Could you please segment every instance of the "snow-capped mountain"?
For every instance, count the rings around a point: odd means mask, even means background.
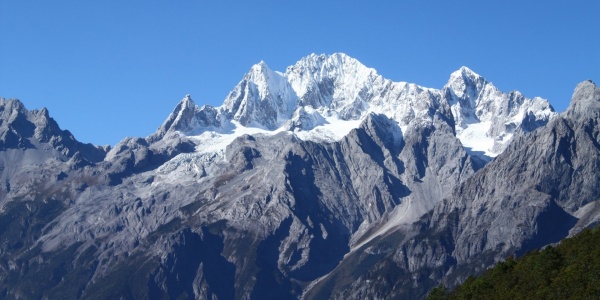
[[[502,152],[517,130],[531,131],[544,124],[557,114],[546,100],[538,97],[532,99],[526,98],[518,91],[513,91],[507,94],[501,92],[487,80],[465,67],[461,67],[457,72],[452,73],[448,82],[441,91],[450,105],[455,120],[457,136],[466,147],[473,151],[481,151],[485,155],[493,157]]]
[[[384,116],[392,121],[399,130],[387,133],[398,144],[422,143],[423,136],[429,138],[433,131],[446,132],[445,140],[458,138],[473,162],[473,170],[477,169],[503,150],[515,132],[532,130],[547,123],[555,114],[548,102],[540,98],[529,99],[516,92],[504,94],[483,78],[465,67],[452,74],[447,85],[440,90],[403,82],[394,82],[384,78],[373,69],[342,53],[330,55],[311,55],[302,59],[282,73],[270,70],[265,62],[254,65],[227,97],[221,107],[196,106],[188,95],[184,98],[150,141],[165,143],[183,138],[193,141],[196,145],[195,152],[173,158],[158,169],[169,180],[180,180],[193,174],[205,175],[220,162],[229,161],[225,149],[242,135],[266,135],[289,134],[304,141],[338,143],[353,130],[359,129],[372,114]],[[413,188],[438,190],[434,196],[410,195],[390,211],[394,221],[386,224],[372,225],[373,220],[363,220],[361,229],[352,240],[365,242],[369,237],[361,234],[370,230],[372,236],[393,226],[414,221],[444,197],[461,176],[434,174],[436,184],[443,183],[443,188],[420,185]],[[405,159],[410,160],[417,154],[410,154]],[[383,226],[375,231],[369,226]],[[417,177],[426,176],[423,171]],[[439,157],[430,157],[435,162]]]
[[[0,100],[0,298],[83,298],[87,299],[174,298],[221,299],[380,298],[396,295],[422,296],[431,286],[477,272],[504,254],[531,249],[538,228],[545,228],[557,216],[570,222],[547,242],[563,236],[565,231],[593,225],[600,217],[594,202],[598,180],[594,168],[584,166],[585,159],[597,157],[597,111],[597,87],[590,83],[578,87],[572,107],[564,116],[557,116],[546,100],[526,98],[518,92],[502,93],[484,78],[464,67],[453,73],[441,90],[387,79],[345,54],[313,55],[305,57],[283,72],[271,71],[263,61],[252,67],[219,107],[197,106],[189,95],[182,100],[155,133],[146,138],[126,138],[111,149],[79,144],[69,132],[61,130],[46,110],[29,111],[17,100]],[[568,193],[557,192],[555,186],[567,189]],[[524,236],[506,236],[521,231]]]
[[[448,120],[455,129],[457,136],[468,150],[488,160],[501,152],[519,128],[530,131],[544,124],[556,114],[546,100],[537,97],[533,99],[526,98],[519,92],[503,93],[482,77],[465,67],[451,74],[449,81],[441,90],[423,87],[405,82],[394,82],[384,78],[373,69],[363,65],[357,60],[341,53],[330,55],[311,55],[302,59],[282,73],[270,70],[265,61],[253,66],[227,97],[222,106],[215,108],[208,106],[196,107],[187,95],[158,132],[163,135],[168,131],[191,136],[209,131],[221,135],[236,132],[248,132],[247,128],[260,129],[263,133],[285,131],[294,132],[300,139],[331,142],[339,140],[351,130],[358,127],[363,119],[370,113],[382,114],[397,122],[403,132],[427,124],[431,124],[436,116]]]

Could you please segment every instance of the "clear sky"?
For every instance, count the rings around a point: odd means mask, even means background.
[[[587,79],[600,82],[600,1],[420,1],[288,0],[205,1],[187,0],[169,1],[141,0],[120,1],[62,0],[56,1],[0,0],[0,97],[20,99],[29,109],[47,108],[62,128],[70,130],[80,141],[113,145],[126,136],[144,137],[154,132],[184,96],[189,93],[197,104],[219,105],[252,65],[264,59],[272,70],[283,70],[308,54],[344,52],[391,80],[413,82],[427,87],[441,88],[454,70],[466,65],[504,91],[519,90],[529,97],[540,96],[548,99],[559,112],[565,109],[576,84]]]

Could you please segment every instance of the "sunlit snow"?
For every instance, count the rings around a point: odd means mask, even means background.
[[[489,129],[492,123],[488,121],[484,122],[470,124],[464,129],[456,134],[463,145],[468,150],[472,152],[481,152],[487,156],[494,157],[498,154],[494,152],[493,153],[494,139],[486,134]]]
[[[341,120],[335,117],[326,117],[327,124],[320,125],[311,130],[307,131],[299,130],[295,131],[295,133],[300,139],[305,140],[320,141],[331,142],[341,140],[345,136],[353,129],[358,128],[362,120]]]

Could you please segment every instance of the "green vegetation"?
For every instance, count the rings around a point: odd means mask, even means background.
[[[448,291],[442,284],[430,292],[427,298],[431,300],[436,299],[600,299],[600,227],[592,230],[587,229],[572,238],[563,240],[557,247],[549,246],[543,249],[530,252],[517,260],[510,258],[505,261],[486,271],[480,277],[470,277],[461,285],[456,287],[453,291]]]

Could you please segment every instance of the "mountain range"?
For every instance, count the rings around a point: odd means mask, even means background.
[[[264,61],[254,65],[219,107],[197,106],[189,95],[182,100],[155,133],[145,138],[126,138],[112,148],[80,143],[50,117],[47,109],[28,111],[20,101],[0,99],[0,294],[4,298],[162,299],[185,298],[208,299],[359,299],[420,298],[441,282],[450,287],[504,258],[553,243],[598,223],[600,216],[598,202],[600,89],[589,80],[577,85],[570,107],[559,115],[545,99],[524,97],[519,91],[504,93],[484,78],[464,66],[452,74],[442,90],[388,80],[349,56],[341,54],[307,56],[282,72],[272,71]]]

